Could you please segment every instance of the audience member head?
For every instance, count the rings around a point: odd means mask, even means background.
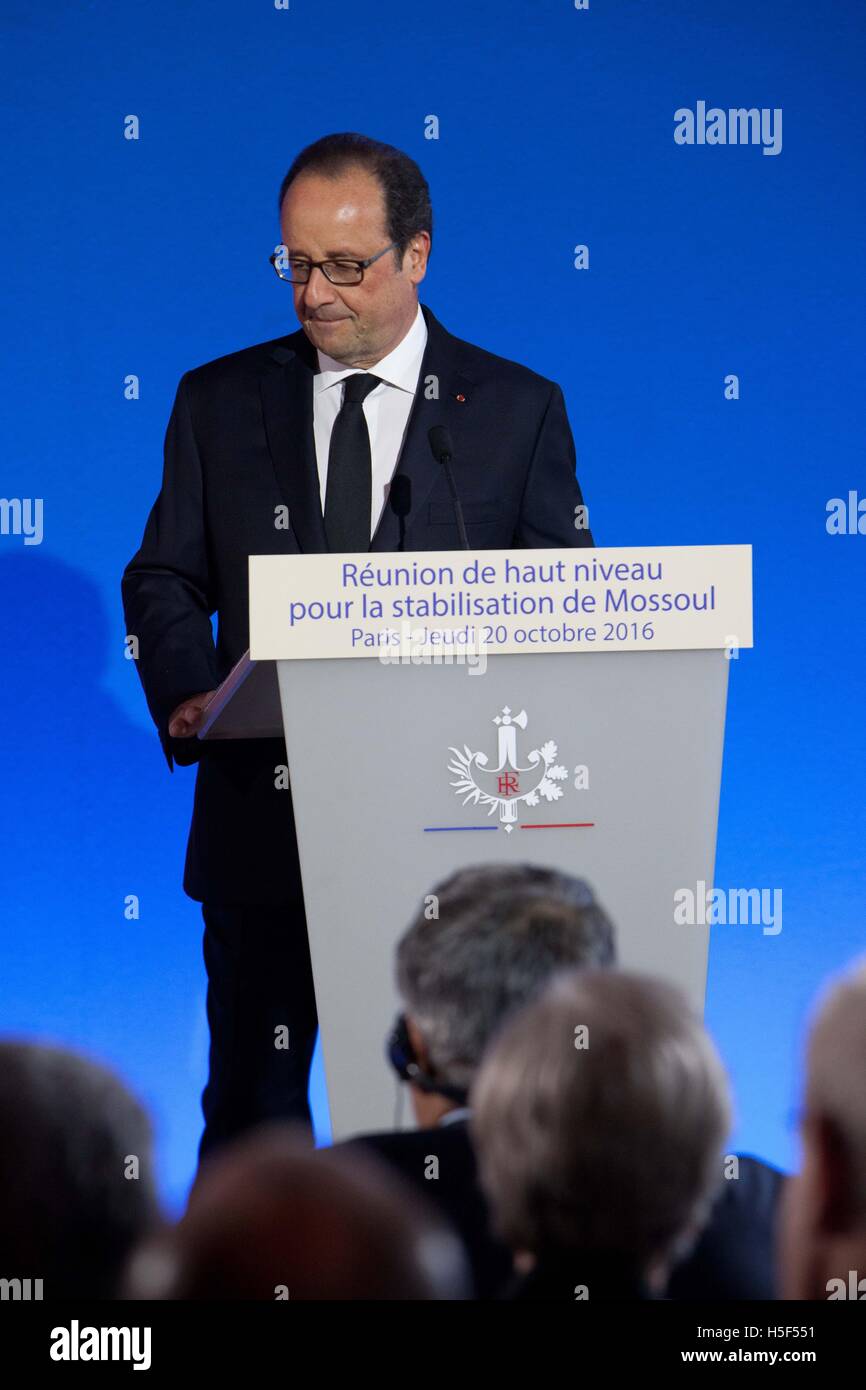
[[[471,1285],[458,1239],[400,1180],[357,1151],[310,1150],[308,1136],[291,1125],[266,1124],[209,1157],[203,1165],[184,1217],[176,1226],[143,1244],[130,1263],[126,1292],[129,1298],[184,1300],[430,1300],[468,1297]]]
[[[512,1019],[487,1053],[474,1086],[472,1127],[482,1183],[490,1203],[495,1228],[515,1252],[517,1269],[558,1271],[576,1286],[584,1273],[636,1289],[661,1290],[673,1260],[683,1253],[702,1227],[720,1181],[722,1149],[731,1119],[726,1076],[711,1040],[678,989],[651,978],[613,971],[581,971],[559,976],[540,997]]]
[[[485,1047],[511,1011],[530,1001],[559,969],[607,967],[615,963],[614,927],[585,882],[555,869],[521,864],[472,866],[458,871],[434,887],[398,944],[396,958],[397,986],[405,1007],[406,1027],[414,1058],[424,1078],[430,1078],[430,1090],[412,1084],[413,1103],[420,1126],[432,1125],[461,1101],[435,1090],[435,1082],[468,1093]]]
[[[8,1281],[42,1279],[42,1298],[114,1298],[121,1269],[133,1244],[159,1219],[153,1178],[150,1123],[143,1109],[117,1077],[104,1066],[58,1047],[10,1041],[0,1043],[0,1275]],[[25,1296],[12,1282],[12,1297]]]
[[[787,1182],[783,1199],[779,1249],[779,1286],[783,1299],[829,1299],[866,1298],[866,959],[830,987],[818,1009],[807,1044],[805,1091],[801,1121],[802,1159],[800,1172]]]

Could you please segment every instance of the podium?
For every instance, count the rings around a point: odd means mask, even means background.
[[[333,1138],[394,1125],[395,1081],[384,1056],[384,1040],[399,1006],[393,979],[394,945],[436,882],[461,867],[480,862],[544,864],[587,879],[615,924],[620,964],[677,982],[702,1010],[709,952],[705,916],[683,925],[674,910],[677,892],[712,888],[729,669],[751,641],[751,559],[749,546],[637,549],[250,557],[250,650],[211,699],[200,738],[250,738],[285,733]],[[507,611],[510,593],[517,611],[465,616],[468,599],[499,600]],[[666,594],[694,605],[660,610],[641,601]],[[466,580],[472,565],[495,574],[482,588]],[[664,579],[644,578],[649,557],[657,556]],[[552,610],[531,608],[543,593],[556,601]],[[417,618],[438,603],[450,611]],[[399,584],[378,582],[400,571]]]

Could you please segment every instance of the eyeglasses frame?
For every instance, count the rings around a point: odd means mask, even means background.
[[[284,283],[297,284],[308,284],[313,268],[319,268],[329,283],[335,284],[339,287],[348,287],[357,285],[363,282],[364,273],[368,267],[387,253],[397,248],[399,243],[394,242],[377,253],[363,260],[355,260],[350,258],[330,257],[323,261],[309,261],[309,273],[306,280],[296,281],[282,274],[275,264],[279,254],[279,249],[269,256],[269,261],[272,265],[279,279]],[[360,279],[354,282],[342,283],[332,280],[325,269],[325,265],[336,262],[357,267]]]

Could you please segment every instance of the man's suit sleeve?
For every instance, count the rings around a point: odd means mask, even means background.
[[[190,411],[188,373],[180,381],[165,438],[162,487],[147,521],[141,546],[125,569],[121,585],[127,635],[138,639],[137,667],[147,701],[169,764],[197,762],[202,750],[197,738],[173,739],[167,733],[168,718],[183,700],[218,686],[216,655],[210,618],[216,607],[212,600],[205,521],[202,469]]]
[[[588,526],[574,526],[582,517],[577,509],[583,507],[583,499],[576,475],[576,458],[573,438],[566,411],[563,394],[559,386],[553,383],[529,467],[513,544],[521,548],[593,546],[594,542]]]

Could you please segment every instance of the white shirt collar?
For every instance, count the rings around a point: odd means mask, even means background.
[[[445,1112],[438,1122],[440,1126],[444,1126],[460,1122],[469,1117],[471,1113],[469,1106],[465,1106]]]
[[[317,348],[319,372],[313,379],[314,391],[318,394],[357,371],[368,370],[388,384],[413,394],[417,385],[421,362],[427,338],[426,322],[419,302],[416,316],[410,329],[394,349],[369,369],[355,368],[339,362]]]

